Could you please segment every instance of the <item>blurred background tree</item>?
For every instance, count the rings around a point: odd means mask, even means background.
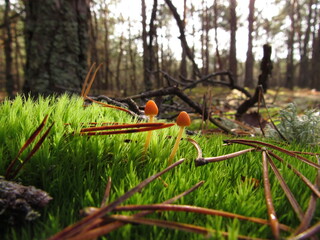
[[[166,82],[159,70],[163,71],[180,80],[195,79],[217,71],[231,70],[239,86],[255,87],[257,81],[260,61],[263,44],[268,43],[273,47],[273,76],[270,82],[270,87],[285,87],[292,89],[296,86],[303,88],[314,88],[320,90],[319,78],[320,64],[319,44],[320,32],[320,0],[272,0],[265,2],[254,0],[241,1],[201,0],[198,5],[189,0],[179,1],[111,0],[74,0],[70,1],[36,0],[5,0],[0,2],[0,92],[4,95],[12,97],[18,92],[49,94],[55,92],[79,92],[80,88],[88,69],[94,62],[103,64],[94,84],[92,93],[114,96],[122,96],[165,86]],[[174,13],[174,7],[182,25],[178,28]],[[187,49],[183,40],[189,45]]]

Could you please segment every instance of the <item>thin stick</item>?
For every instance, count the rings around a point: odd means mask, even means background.
[[[197,159],[195,160],[196,162],[198,158],[199,159],[203,158],[202,157],[202,150],[199,144],[193,139],[189,138],[184,138],[188,141],[196,148],[197,152]]]
[[[225,160],[239,156],[248,152],[250,152],[256,150],[256,148],[248,148],[250,149],[246,149],[229,154],[224,155],[215,157],[211,157],[199,159],[197,159],[196,166],[200,166],[211,162],[216,162]]]

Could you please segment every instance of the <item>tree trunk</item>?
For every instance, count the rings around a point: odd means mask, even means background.
[[[188,78],[187,65],[186,52],[183,47],[181,42],[182,50],[180,66],[180,75],[184,77],[184,78]],[[186,15],[187,11],[186,0],[184,0],[184,4],[183,19],[183,27],[185,31],[186,21]]]
[[[266,44],[263,47],[263,59],[262,59],[260,67],[261,73],[258,80],[258,85],[253,96],[245,101],[238,107],[236,115],[236,119],[241,120],[242,115],[250,108],[254,106],[254,104],[258,102],[259,100],[260,91],[263,90],[263,93],[266,93],[268,88],[268,80],[272,73],[273,65],[271,59],[271,55],[272,49],[270,45]]]
[[[153,83],[154,81],[154,69],[155,63],[157,60],[155,54],[154,48],[155,48],[154,40],[156,35],[157,35],[157,28],[155,23],[157,16],[158,1],[156,0],[154,0],[149,26],[149,34],[148,53],[148,57],[147,68],[149,73],[149,77]]]
[[[253,80],[254,82],[253,76],[253,72],[254,58],[252,50],[253,46],[253,35],[252,37],[253,31],[254,20],[255,4],[255,0],[250,0],[249,3],[249,7],[248,26],[248,43],[247,56],[245,66],[245,75],[244,86],[252,88],[254,85]]]
[[[14,41],[15,45],[14,58],[16,73],[16,89],[17,91],[21,91],[21,81],[20,70],[24,64],[23,63],[23,59],[24,59],[21,55],[20,46],[20,42],[19,44],[18,37],[17,25],[16,23],[13,29],[14,33]]]
[[[308,87],[309,83],[310,76],[309,75],[309,60],[308,56],[309,50],[308,46],[309,44],[311,32],[311,28],[312,22],[311,24],[313,9],[312,11],[312,6],[314,2],[313,0],[309,0],[308,11],[309,13],[307,23],[307,28],[304,35],[304,39],[303,44],[301,57],[300,62],[299,74],[298,85],[300,87]]]
[[[13,61],[12,54],[12,41],[11,26],[9,17],[10,11],[10,2],[9,0],[5,0],[5,9],[4,16],[5,34],[4,44],[5,60],[5,69],[6,87],[6,91],[8,95],[9,99],[14,97],[14,81],[12,73],[12,65]]]
[[[173,15],[177,23],[178,29],[179,27],[180,36],[181,37],[179,37],[184,50],[186,51],[186,54],[192,63],[194,68],[195,75],[199,77],[201,77],[201,74],[199,69],[194,59],[193,53],[192,52],[188,45],[185,34],[182,20],[181,20],[180,16],[177,11],[176,7],[173,5],[171,0],[165,0],[165,1]]]
[[[134,92],[137,92],[137,79],[136,62],[136,55],[134,51],[133,50],[134,46],[131,31],[132,26],[129,22],[128,32],[129,36],[128,43],[128,49],[130,61],[131,69],[130,78],[131,88],[130,90]]]
[[[121,81],[120,76],[120,69],[122,60],[123,52],[124,52],[123,45],[123,41],[124,37],[122,32],[119,42],[119,47],[118,45],[119,52],[117,60],[116,69],[116,82],[117,90],[118,94],[122,95],[121,91],[122,91]]]
[[[96,14],[93,10],[90,14],[89,19],[89,52],[89,61],[91,66],[94,63],[100,64],[100,62],[97,45],[98,45],[99,38],[98,34],[99,34],[98,26],[98,22]],[[91,89],[96,93],[101,94],[100,90],[102,89],[101,78],[102,80],[102,71],[99,71],[96,76],[93,85]]]
[[[236,0],[230,0],[230,8],[229,6],[230,14],[230,43],[229,62],[229,69],[233,75],[234,76],[235,84],[236,85],[238,85],[237,76],[237,67],[236,48],[236,38],[237,24],[236,5],[237,5]]]
[[[288,52],[287,59],[286,80],[285,87],[289,89],[293,89],[294,85],[294,56],[293,58],[294,52],[294,47],[295,27],[295,10],[296,0],[292,0],[291,2],[290,0],[290,13],[289,15],[291,23],[291,27],[288,38],[287,48]]]
[[[142,12],[141,10],[142,20],[142,32],[143,50],[143,63],[144,79],[145,89],[146,91],[150,91],[152,88],[152,82],[150,76],[148,67],[149,61],[149,56],[147,38],[147,32],[146,27],[147,29],[146,18],[147,20],[146,13],[146,7],[145,0],[141,0]]]
[[[215,47],[216,57],[216,61],[214,65],[214,72],[222,71],[224,70],[224,66],[222,61],[219,48],[218,31],[218,16],[219,12],[218,5],[218,0],[215,0],[214,3],[213,8],[213,12],[214,16],[213,19],[214,33]],[[221,81],[226,81],[225,76],[223,75],[221,76],[220,77]]]
[[[104,36],[104,53],[103,51],[105,61],[105,65],[103,69],[105,81],[105,89],[111,90],[113,89],[112,78],[110,67],[110,56],[109,58],[110,53],[109,48],[110,44],[109,37],[109,29],[108,16],[109,14],[106,1],[104,0],[103,2],[103,6],[101,3],[101,8],[103,12],[103,16]]]
[[[203,7],[202,14],[202,29],[201,42],[202,48],[201,46],[202,64],[202,75],[208,75],[209,73],[209,32],[210,28],[209,23],[208,11],[207,2],[202,1],[202,9]]]
[[[311,78],[311,85],[310,83],[311,88],[313,88],[319,91],[320,89],[320,48],[320,24],[319,22],[318,32],[316,37],[314,38],[313,43],[312,59]]]
[[[71,0],[67,1],[39,0],[25,0],[26,16],[25,26],[26,62],[24,93],[30,93],[33,95],[41,94],[46,95],[54,93],[73,92],[80,92],[81,86],[87,71],[88,22],[89,12],[89,0]]]

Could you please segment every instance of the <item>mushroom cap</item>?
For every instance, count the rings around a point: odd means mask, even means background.
[[[191,120],[187,112],[183,111],[181,111],[176,120],[177,125],[180,126],[184,126],[182,127],[189,126],[191,124]]]
[[[158,113],[158,108],[156,104],[153,100],[149,100],[146,104],[145,109],[145,115],[152,116],[156,116]]]

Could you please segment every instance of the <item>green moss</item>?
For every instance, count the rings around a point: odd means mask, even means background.
[[[73,135],[71,133],[80,129],[81,123],[96,122],[137,122],[124,112],[95,105],[83,108],[81,98],[64,96],[60,97],[40,98],[37,102],[19,96],[13,102],[5,101],[0,106],[0,175],[4,175],[6,167],[15,156],[22,145],[40,123],[45,115],[49,114],[47,126],[54,122],[54,127],[40,149],[26,165],[19,175],[18,180],[26,185],[33,185],[48,192],[54,198],[42,212],[42,216],[33,223],[25,223],[18,227],[8,226],[1,232],[2,239],[45,239],[80,219],[79,210],[89,206],[99,206],[103,196],[108,177],[112,177],[111,202],[148,177],[164,169],[167,165],[167,160],[175,140],[167,137],[177,135],[177,127],[154,131],[152,140],[147,155],[143,157],[144,142],[146,133],[140,133],[109,136],[95,136],[89,137]],[[187,204],[232,212],[252,217],[267,218],[262,177],[261,152],[252,152],[236,158],[195,168],[193,161],[197,155],[195,148],[188,141],[182,141],[175,160],[184,157],[187,161],[161,177],[169,185],[164,188],[163,181],[156,180],[127,200],[124,204],[137,204],[160,203],[184,191],[204,179],[204,185],[194,192],[178,201],[177,204]],[[236,239],[239,234],[260,237],[273,237],[270,228],[256,224],[213,216],[176,212],[165,212],[160,214],[152,214],[151,217],[199,225],[217,230],[228,231],[232,239]],[[128,225],[108,235],[107,239],[201,239],[200,235],[148,226]],[[299,222],[270,170],[270,178],[275,207],[281,222],[295,228]],[[205,157],[222,155],[247,148],[239,145],[223,146],[222,140],[227,136],[214,135],[209,137],[192,136],[201,146]],[[307,208],[310,192],[300,180],[288,169],[276,162],[289,186],[304,210]],[[317,171],[299,161],[280,154],[313,182]],[[242,175],[247,179],[255,178],[261,182],[257,188],[249,181],[241,181]],[[293,145],[286,147],[292,150],[311,151],[310,149]],[[320,210],[319,203],[313,221],[319,221]],[[222,238],[218,232],[212,239]],[[70,123],[69,127],[63,124]]]

